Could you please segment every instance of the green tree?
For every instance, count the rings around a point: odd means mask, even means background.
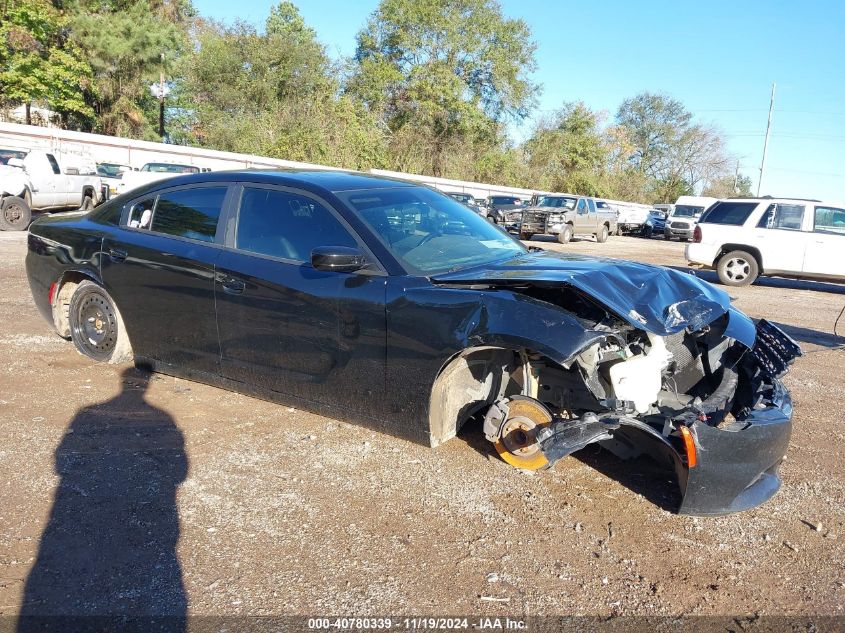
[[[82,53],[66,36],[68,24],[66,18],[49,3],[43,0],[12,0],[11,4],[6,4],[0,28],[0,99],[8,105],[26,104],[27,123],[31,123],[30,110],[32,104],[44,105],[60,114],[64,123],[74,120],[84,123],[93,117],[94,111],[85,101],[84,94],[92,89],[92,69],[83,59]]]
[[[606,195],[607,189],[603,181],[609,156],[608,142],[599,126],[599,116],[580,101],[566,104],[550,118],[540,123],[532,136],[525,144],[524,148],[528,157],[528,168],[536,187],[545,190],[594,195]]]
[[[98,115],[95,129],[106,134],[151,139],[157,139],[158,102],[149,89],[150,83],[157,82],[162,71],[170,78],[176,62],[188,46],[187,30],[193,11],[188,2],[151,2],[147,0],[128,0],[124,2],[111,2],[105,0],[78,3],[72,10],[73,14],[70,23],[73,38],[85,53],[93,69],[96,95],[93,105]]]
[[[719,198],[740,197],[750,197],[753,195],[751,190],[752,182],[750,177],[740,174],[726,174],[709,181],[702,191],[702,195]]]
[[[339,69],[332,64],[312,29],[307,27],[294,6],[286,1],[271,10],[264,34],[246,23],[228,27],[208,23],[198,32],[196,52],[187,57],[183,66],[184,77],[177,96],[185,106],[185,137],[187,141],[224,150],[252,153],[286,159],[353,168],[366,168],[383,165],[383,137],[373,117],[354,96],[341,94],[338,78]]]
[[[680,102],[664,95],[643,93],[622,103],[617,113],[617,122],[628,130],[633,149],[629,160],[648,180],[649,193],[653,201],[672,202],[680,195],[690,194],[706,183],[724,174],[729,167],[730,161],[724,150],[724,143],[720,132],[714,128],[694,123],[692,115]]]
[[[390,132],[390,145],[393,167],[437,175],[453,175],[448,163],[450,154],[459,149],[483,147],[477,157],[505,144],[500,134],[502,122],[523,119],[534,105],[537,87],[528,79],[535,66],[534,56],[536,45],[525,22],[505,18],[496,0],[383,0],[358,36],[354,70],[347,86],[348,92],[360,97]]]

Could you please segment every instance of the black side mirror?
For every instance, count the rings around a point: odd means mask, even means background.
[[[317,270],[337,272],[353,272],[363,269],[367,264],[366,257],[359,249],[339,246],[323,246],[312,249],[311,256],[311,266]]]

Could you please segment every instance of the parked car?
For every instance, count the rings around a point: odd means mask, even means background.
[[[124,193],[138,187],[138,186],[184,174],[201,173],[204,169],[196,165],[180,164],[160,162],[151,162],[143,165],[140,170],[124,172],[121,176],[120,183],[118,186],[118,193]]]
[[[109,196],[99,177],[92,175],[80,175],[79,168],[69,167],[63,169],[54,154],[36,150],[23,152],[16,150],[0,150],[4,162],[0,167],[0,230],[25,230],[31,221],[32,212],[78,209],[90,210]]]
[[[594,442],[627,459],[644,452],[660,456],[676,472],[683,498],[678,512],[705,515],[744,510],[769,499],[781,485],[777,470],[789,443],[792,405],[780,378],[800,349],[778,329],[763,320],[757,324],[732,306],[728,294],[689,274],[643,264],[530,249],[452,199],[425,186],[364,174],[328,171],[277,172],[245,171],[196,174],[150,184],[80,217],[44,216],[31,225],[26,268],[35,304],[43,316],[84,355],[103,362],[133,361],[142,367],[361,422],[434,447],[456,436],[471,416],[484,415],[483,433],[506,462],[521,468],[540,469]]]
[[[463,192],[446,192],[449,196],[468,207],[477,213],[486,216],[486,209],[480,206],[476,203],[475,199],[471,194]]]
[[[524,205],[522,199],[516,196],[500,195],[492,195],[487,198],[485,206],[486,210],[487,218],[490,222],[504,224],[505,219],[505,215],[508,211],[519,210],[521,211]]]
[[[696,223],[706,209],[716,202],[716,198],[700,196],[680,196],[666,221],[664,232],[664,239],[669,240],[676,238],[683,241],[691,240]]]
[[[806,200],[779,198],[749,198],[719,201],[704,213],[696,227],[693,243],[686,246],[686,258],[694,265],[715,269],[722,283],[732,286],[751,285],[759,275],[767,275],[845,281],[845,205]]]
[[[100,177],[103,183],[108,186],[110,195],[117,195],[123,173],[135,170],[129,165],[117,163],[105,163],[97,163],[96,168],[97,173]]]
[[[610,234],[617,230],[617,213],[611,209],[599,210],[595,198],[572,195],[547,195],[538,197],[536,205],[525,209],[523,213],[519,233],[521,239],[529,239],[536,234],[546,234],[555,235],[560,243],[568,243],[576,234],[585,235],[594,235],[598,242],[605,242]]]
[[[649,215],[642,227],[640,235],[647,238],[650,238],[655,235],[664,235],[667,213],[661,209],[654,208],[649,213]]]
[[[616,204],[616,210],[618,213],[616,235],[631,234],[641,234],[644,226],[649,217],[650,210],[639,205],[627,204]]]

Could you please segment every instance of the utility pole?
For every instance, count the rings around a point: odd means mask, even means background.
[[[164,102],[165,98],[165,85],[164,62],[164,55],[163,51],[160,55],[161,66],[160,71],[159,96],[159,134],[162,142],[165,142],[165,106]]]
[[[734,182],[733,187],[734,194],[736,194],[738,191],[737,187],[738,181],[739,168],[740,164],[739,159],[737,159],[736,166]],[[758,197],[759,195],[759,190],[758,192]]]
[[[773,82],[771,94],[769,111],[762,158],[760,169],[760,175],[758,180],[757,197],[760,197],[761,186],[764,173],[765,164],[770,131],[772,120],[776,86]]]

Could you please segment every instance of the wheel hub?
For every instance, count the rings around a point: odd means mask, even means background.
[[[740,258],[734,258],[729,260],[725,269],[729,278],[736,280],[742,280],[746,278],[750,272],[750,267],[748,262]]]
[[[98,295],[93,295],[85,300],[79,310],[82,339],[93,351],[104,352],[113,348],[116,342],[116,321],[109,305],[104,298]]]
[[[508,416],[501,428],[501,437],[494,445],[497,452],[504,461],[517,468],[529,470],[536,470],[550,466],[544,455],[536,436],[539,431],[551,423],[552,417],[546,408],[538,402],[530,399],[514,399],[509,404]]]
[[[7,221],[11,223],[19,222],[23,216],[23,211],[18,204],[13,204],[6,207],[4,211],[4,216]]]

